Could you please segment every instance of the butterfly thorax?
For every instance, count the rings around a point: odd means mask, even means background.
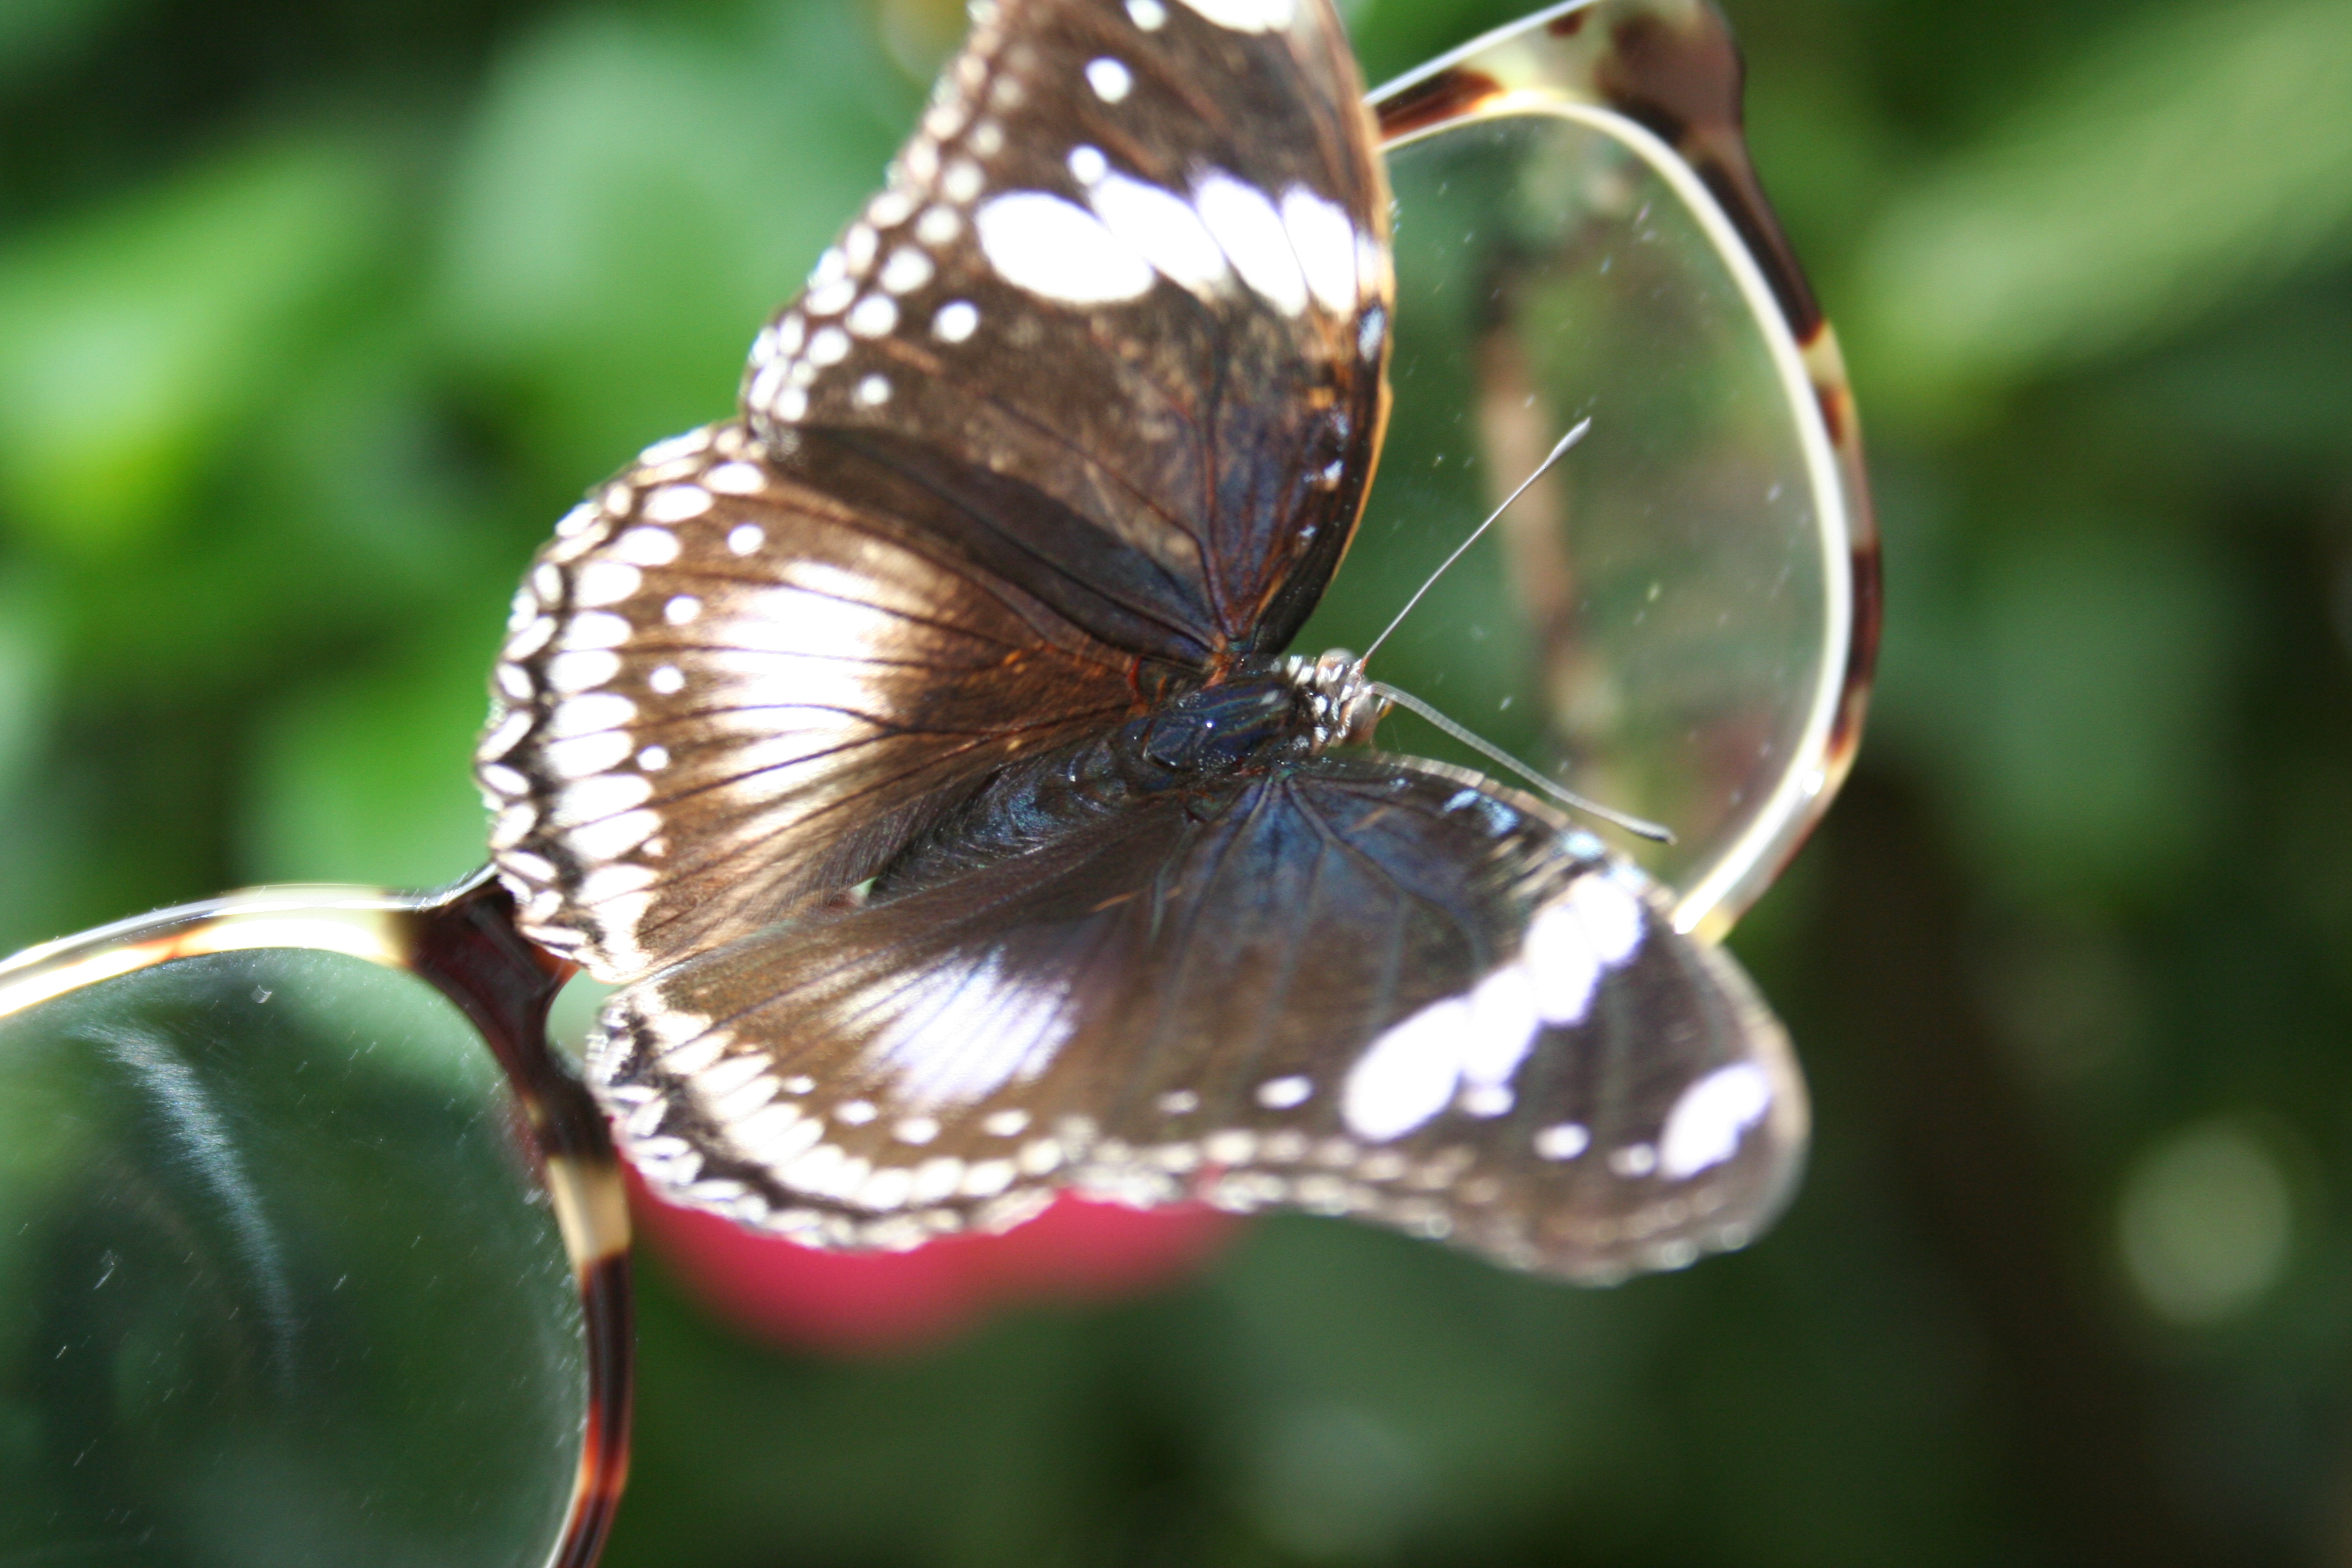
[[[1239,675],[1183,692],[1107,738],[1105,746],[1129,784],[1145,791],[1182,786],[1195,777],[1221,777],[1238,770],[1267,764],[1311,749],[1311,721],[1303,694],[1279,666],[1254,668],[1244,666]]]
[[[886,899],[989,863],[1030,852],[1064,835],[1074,822],[1118,814],[1155,803],[1183,805],[1188,816],[1214,815],[1232,803],[1231,782],[1306,760],[1344,738],[1338,716],[1352,711],[1345,687],[1328,656],[1323,660],[1262,658],[1243,663],[1221,679],[1179,690],[1145,713],[1107,734],[1024,760],[996,774],[968,801],[900,854],[877,879],[872,896]]]

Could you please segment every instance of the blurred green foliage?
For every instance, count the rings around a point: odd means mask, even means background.
[[[1878,475],[1891,603],[1876,724],[1850,795],[1740,942],[1803,1049],[1819,1100],[1816,1165],[1789,1220],[1750,1253],[1597,1296],[1504,1276],[1432,1247],[1315,1221],[1267,1224],[1207,1279],[1173,1297],[1089,1316],[1029,1312],[922,1360],[876,1366],[811,1363],[731,1342],[655,1278],[647,1283],[640,1455],[613,1563],[2334,1563],[2352,1557],[2352,10],[2337,0],[1730,0],[1748,47],[1758,158],[1846,342]],[[875,178],[953,28],[931,0],[13,0],[0,20],[0,946],[262,878],[447,880],[480,855],[465,757],[506,592],[570,499],[644,444],[726,407],[749,334]],[[1360,0],[1349,14],[1373,80],[1511,16],[1512,0]]]

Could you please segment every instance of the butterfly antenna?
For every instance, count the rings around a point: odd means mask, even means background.
[[[1616,826],[1641,837],[1664,844],[1675,843],[1674,834],[1666,827],[1615,810],[1570,792],[1412,695],[1383,682],[1365,681],[1361,689],[1417,714],[1444,732],[1524,779],[1559,803]],[[1351,667],[1359,678],[1371,656],[1437,582],[1527,490],[1589,433],[1592,421],[1589,416],[1570,428],[1536,468],[1433,572]]]
[[[1520,776],[1556,801],[1576,810],[1601,819],[1645,839],[1670,845],[1676,841],[1672,832],[1663,826],[1622,813],[1577,795],[1547,777],[1411,694],[1386,683],[1370,682],[1367,689],[1384,700],[1411,710],[1456,740]]]
[[[1593,421],[1588,416],[1570,428],[1546,458],[1477,528],[1471,532],[1427,578],[1357,660],[1360,668],[1388,637],[1438,581],[1537,479],[1540,478],[1588,433]]]

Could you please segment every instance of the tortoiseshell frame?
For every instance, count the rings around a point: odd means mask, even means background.
[[[1788,349],[1811,386],[1813,408],[1793,411],[1826,446],[1842,500],[1845,561],[1845,647],[1818,698],[1816,750],[1792,759],[1782,773],[1779,808],[1748,834],[1719,871],[1684,891],[1675,923],[1707,938],[1719,938],[1785,867],[1843,784],[1857,748],[1877,650],[1881,608],[1880,555],[1854,403],[1837,341],[1764,195],[1743,141],[1741,99],[1744,66],[1725,18],[1707,0],[1571,0],[1481,37],[1369,94],[1387,149],[1476,120],[1542,111],[1601,122],[1670,177],[1675,173],[1641,144],[1653,138],[1696,176],[1703,192],[1685,192],[1701,215],[1727,224],[1777,318],[1762,324],[1786,332]]]
[[[486,869],[447,890],[414,894],[359,887],[299,886],[251,890],[158,912],[26,951],[0,964],[0,1017],[82,987],[175,960],[239,950],[300,949],[339,952],[417,975],[464,1012],[501,1067],[524,1118],[581,1295],[588,1381],[581,1455],[562,1535],[545,1568],[590,1568],[601,1552],[625,1479],[633,1392],[632,1321],[625,1192],[607,1127],[588,1092],[551,1052],[547,1026],[549,1007],[576,967],[526,941],[514,927],[511,898]]]

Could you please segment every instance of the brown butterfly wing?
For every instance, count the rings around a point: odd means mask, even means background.
[[[1389,289],[1384,188],[1350,56],[1325,0],[1021,0],[988,6],[885,191],[820,264],[809,290],[759,337],[744,391],[749,420],[660,447],[570,517],[525,582],[476,773],[497,816],[492,851],[533,935],[610,979],[626,979],[851,889],[1008,760],[1139,710],[1176,680],[1213,677],[1240,652],[1285,643],[1335,567],[1368,483],[1380,429]]]
[[[1289,1207],[1357,1215],[1464,1243],[1500,1261],[1593,1280],[1681,1261],[1753,1234],[1782,1201],[1803,1145],[1805,1101],[1780,1029],[1729,959],[1675,933],[1654,890],[1543,807],[1466,775],[1392,759],[1323,758],[1218,785],[1137,797],[1093,787],[1038,789],[976,814],[1030,837],[1017,854],[958,834],[958,849],[877,889],[874,903],[756,936],[681,964],[615,997],[589,1065],[635,1162],[667,1196],[818,1245],[896,1247],[969,1226],[1013,1223],[1063,1186],[1149,1203],[1198,1195],[1229,1208]],[[1090,778],[1090,764],[1055,758],[1046,782]]]
[[[1150,581],[1163,631],[1144,650],[1196,665],[1286,645],[1338,563],[1371,474],[1381,428],[1391,294],[1386,185],[1352,56],[1327,0],[1006,0],[975,6],[974,30],[881,193],[815,268],[809,289],[759,337],[744,387],[744,410],[782,451],[842,447],[1019,535],[1030,511],[1098,537]],[[989,563],[1037,592],[1053,563],[998,553]]]
[[[1096,640],[1043,603],[963,562],[921,531],[794,481],[742,426],[728,424],[663,445],[569,516],[526,580],[497,675],[493,720],[478,752],[477,775],[494,808],[493,857],[519,900],[524,931],[608,979],[623,979],[761,926],[869,876],[918,829],[1005,762],[1112,723],[1132,702],[1131,658]]]

